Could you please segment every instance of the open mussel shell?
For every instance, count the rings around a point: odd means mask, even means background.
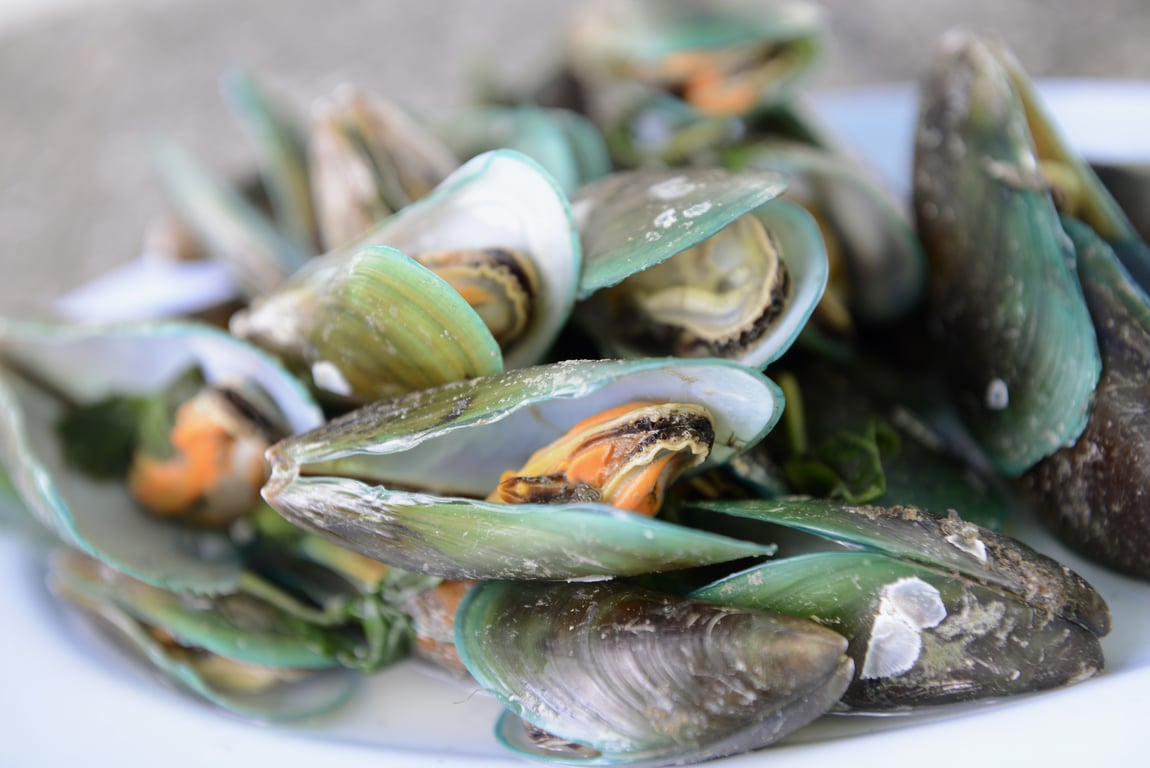
[[[1053,613],[1017,594],[938,568],[872,551],[826,551],[778,559],[728,577],[691,593],[692,598],[810,618],[848,637],[856,674],[842,701],[858,710],[885,710],[1000,697],[1075,683],[1093,676],[1103,669],[1103,653],[1096,633],[1063,614]]]
[[[782,193],[787,183],[781,175],[767,172],[734,173],[714,168],[694,169],[640,170],[617,172],[581,188],[572,202],[583,243],[583,267],[578,286],[578,297],[583,300],[598,290],[618,284],[627,277],[649,268],[706,239]]]
[[[497,728],[502,742],[524,756],[580,765],[642,764],[665,765],[698,761],[764,747],[821,715],[836,703],[851,675],[852,662],[843,655],[846,644],[841,636],[812,622],[674,597],[617,582],[586,584],[486,582],[471,589],[456,615],[456,646],[473,677],[509,709]],[[519,718],[528,723],[536,738],[531,739]]]
[[[703,469],[721,463],[761,439],[778,418],[782,405],[777,387],[759,373],[733,363],[711,360],[571,361],[507,372],[502,375],[460,382],[363,407],[316,430],[279,443],[268,452],[274,471],[263,492],[266,500],[290,521],[354,550],[408,570],[454,578],[588,578],[666,570],[769,553],[771,548],[709,535],[597,503],[543,504],[506,504],[479,500],[495,489],[504,470],[520,466],[537,449],[561,436],[577,423],[614,406],[636,401],[694,403],[708,409],[714,432],[714,447]]]
[[[1110,246],[1099,238],[1095,231],[1078,221],[1066,220],[1064,226],[1077,247],[1079,276],[1094,320],[1102,355],[1102,371],[1086,428],[1075,444],[1051,454],[1021,478],[1024,485],[1035,493],[1042,517],[1059,536],[1077,550],[1120,571],[1150,579],[1150,514],[1143,500],[1150,485],[1150,416],[1145,407],[1150,371],[1150,299],[1119,262]]]
[[[552,175],[567,194],[572,195],[583,185],[606,175],[610,170],[610,160],[604,140],[592,123],[581,114],[564,109],[551,109],[527,105],[513,107],[495,106],[479,107],[440,118],[431,123],[434,131],[460,158],[468,158],[497,148],[508,148],[521,152],[536,161]]]
[[[236,714],[267,720],[289,720],[310,717],[330,710],[349,700],[357,681],[355,673],[338,667],[326,653],[318,632],[267,604],[240,593],[209,598],[169,592],[144,584],[76,551],[61,549],[51,559],[48,584],[56,596],[80,609],[136,655],[150,664],[165,680],[206,701]]]
[[[819,301],[827,282],[827,260],[824,242],[814,219],[799,207],[772,199],[782,191],[781,177],[765,172],[730,173],[717,169],[675,171],[637,171],[618,173],[581,190],[575,204],[585,241],[586,265],[579,290],[586,299],[576,314],[607,355],[621,357],[670,355],[727,357],[759,369],[781,355],[794,342]]]
[[[567,200],[551,176],[523,154],[509,150],[496,150],[474,157],[441,183],[432,194],[385,219],[358,240],[315,260],[277,291],[255,302],[248,310],[235,314],[230,329],[241,337],[261,338],[282,353],[295,348],[294,357],[306,359],[309,341],[297,331],[301,324],[312,325],[317,295],[324,292],[333,275],[346,268],[347,261],[368,246],[381,245],[391,246],[418,260],[426,254],[450,254],[489,250],[527,259],[512,276],[516,295],[525,294],[523,303],[509,306],[506,312],[524,321],[525,330],[502,350],[506,367],[520,367],[538,362],[562,329],[574,304],[575,287],[581,267],[581,249]],[[529,271],[535,279],[519,278]],[[434,348],[425,353],[434,356]]]
[[[0,458],[28,511],[62,540],[136,578],[166,589],[213,593],[230,589],[238,578],[239,564],[233,545],[221,534],[194,531],[144,515],[130,496],[124,480],[97,480],[70,466],[57,436],[56,425],[70,406],[96,403],[113,396],[155,394],[191,368],[198,368],[208,382],[244,382],[258,387],[274,402],[288,432],[301,432],[323,423],[322,413],[305,389],[275,361],[256,348],[212,328],[192,324],[168,323],[109,326],[89,326],[47,322],[4,320],[0,322],[0,418],[3,424]]]
[[[914,198],[918,230],[930,263],[930,310],[943,347],[943,361],[956,389],[960,410],[991,461],[1006,475],[1018,476],[1043,457],[1074,441],[1085,427],[1091,397],[1101,368],[1094,330],[1074,270],[1074,249],[1064,232],[1027,120],[1027,110],[1009,74],[991,48],[970,36],[948,35],[923,86],[915,151]]]
[[[921,246],[906,217],[888,193],[852,158],[829,149],[782,138],[769,138],[742,143],[724,153],[725,164],[737,170],[752,169],[775,171],[787,176],[788,185],[785,197],[811,210],[833,237],[843,261],[848,278],[847,304],[860,322],[869,324],[889,322],[906,314],[922,300],[926,283],[926,263]]]

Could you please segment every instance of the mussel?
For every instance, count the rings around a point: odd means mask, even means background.
[[[349,699],[358,680],[355,674],[337,664],[323,631],[242,590],[209,597],[167,591],[134,579],[75,550],[61,549],[53,555],[48,583],[56,596],[77,607],[145,660],[167,680],[194,695],[237,714],[269,720],[301,719],[331,710]]]
[[[616,406],[639,401],[703,406],[709,420],[712,446],[699,470],[723,463],[757,441],[777,420],[781,405],[777,388],[764,376],[735,363],[709,360],[654,360],[574,361],[523,369],[452,384],[365,406],[312,431],[286,440],[271,448],[272,476],[262,493],[267,501],[291,522],[367,555],[413,571],[451,578],[598,578],[666,570],[769,553],[770,547],[711,536],[604,504],[581,492],[579,484],[565,485],[543,475],[548,487],[566,489],[566,503],[510,503],[483,499],[498,486],[504,471],[524,467],[532,453],[568,432],[577,423]],[[672,429],[657,440],[679,440],[680,431]]]
[[[1099,638],[1110,631],[1110,612],[1104,600],[1084,579],[1055,561],[1010,538],[962,521],[956,515],[940,518],[911,507],[856,506],[812,499],[782,499],[773,501],[701,502],[697,505],[709,515],[731,514],[816,534],[848,547],[776,559],[694,591],[691,596],[811,618],[848,636],[856,674],[843,700],[854,709],[881,710],[997,697],[1079,682],[1100,673],[1104,663]]]
[[[498,150],[478,155],[447,178],[429,196],[384,219],[356,241],[311,262],[275,292],[264,296],[231,319],[231,332],[270,348],[310,374],[320,389],[359,403],[465,377],[495,373],[504,365],[518,367],[539,362],[564,325],[573,305],[582,254],[565,195],[535,162],[512,150]],[[353,263],[366,251],[385,244],[438,273],[442,289],[425,277],[413,282],[398,273],[423,274],[424,268],[394,266],[365,275]],[[389,325],[419,342],[400,351],[378,329]],[[443,370],[443,362],[453,356],[471,361],[465,371]],[[428,372],[422,379],[404,376],[404,369]],[[393,285],[381,299],[379,282]],[[493,333],[503,336],[501,347],[495,345]],[[448,284],[458,296],[448,297]]]
[[[92,409],[124,397],[154,397],[191,369],[207,381],[258,390],[274,407],[268,415],[281,422],[285,435],[315,427],[324,420],[318,406],[296,379],[262,351],[212,328],[186,323],[167,323],[103,326],[7,320],[0,322],[0,417],[3,421],[0,457],[27,511],[63,541],[136,578],[166,589],[216,592],[233,587],[239,572],[238,553],[224,534],[146,516],[128,492],[126,463],[101,478],[88,460],[78,464],[69,454],[83,437],[97,460],[106,460],[113,447],[111,431],[84,434],[86,430],[107,430],[116,415],[105,406],[101,418],[92,420],[90,429],[73,422],[74,431],[62,440],[57,425],[77,409]],[[131,445],[138,418],[130,411],[126,431]]]
[[[854,669],[841,636],[812,622],[674,597],[617,582],[590,584],[487,582],[474,587],[463,600],[456,617],[455,642],[472,676],[508,708],[496,731],[503,742],[521,755],[579,765],[645,764],[658,765],[694,762],[763,747],[821,715],[837,701]]]
[[[1058,448],[1072,444],[1084,428],[1101,367],[1093,326],[1075,273],[1073,247],[1066,236],[1027,121],[1027,111],[993,48],[972,37],[957,34],[947,38],[924,87],[915,150],[914,191],[917,225],[929,261],[930,307],[938,338],[946,345],[942,361],[949,374],[965,419],[991,461],[1003,473],[1015,477]]]
[[[705,153],[741,134],[741,118],[786,99],[822,53],[822,25],[818,9],[805,3],[720,2],[630,0],[589,4],[572,22],[570,37],[570,71],[580,88],[584,109],[604,132],[616,158],[635,166],[653,158],[666,163],[680,162],[696,153]]]
[[[686,357],[726,357],[760,369],[779,356],[795,341],[822,294],[827,278],[827,259],[821,235],[811,216],[792,205],[774,199],[783,189],[783,178],[768,172],[729,173],[718,169],[684,169],[680,170],[618,172],[581,189],[574,203],[584,241],[586,265],[580,283],[578,318],[607,355],[629,357],[671,354]]]
[[[939,327],[957,347],[951,367],[969,422],[990,457],[1007,475],[1024,475],[1045,517],[1070,544],[1131,574],[1150,575],[1142,550],[1150,525],[1138,502],[1147,487],[1138,463],[1147,437],[1139,419],[1145,397],[1147,299],[1144,288],[1150,252],[1089,167],[1068,148],[1018,63],[1005,51],[974,37],[955,33],[945,41],[935,71],[926,84],[916,150],[915,197],[919,225],[931,261],[933,312]],[[998,207],[991,216],[980,213],[987,204]]]

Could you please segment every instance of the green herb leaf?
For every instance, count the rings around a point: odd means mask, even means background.
[[[886,492],[886,481],[882,460],[897,454],[901,442],[896,431],[882,419],[872,418],[861,431],[843,430],[826,439],[811,452],[788,460],[783,464],[786,477],[795,492],[820,497],[839,498],[853,504],[865,503],[876,500]]]
[[[150,398],[115,396],[93,404],[75,408],[61,418],[56,427],[66,462],[80,471],[97,479],[123,478],[128,472],[136,447],[140,421]]]
[[[172,457],[171,434],[175,412],[180,403],[188,399],[203,385],[204,380],[199,368],[193,367],[181,374],[162,390],[153,395],[113,396],[98,402],[73,407],[57,422],[56,429],[65,459],[71,466],[95,479],[116,479],[126,477],[137,449],[161,460]]]

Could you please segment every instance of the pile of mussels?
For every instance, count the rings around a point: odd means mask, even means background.
[[[262,160],[257,181],[233,186],[175,145],[159,153],[172,211],[148,235],[174,272],[223,263],[235,292],[226,303],[197,301],[193,280],[174,284],[193,311],[122,324],[0,318],[0,456],[6,512],[64,544],[51,555],[51,590],[102,622],[183,688],[232,711],[267,720],[310,717],[343,703],[355,679],[412,654],[481,685],[507,707],[496,733],[516,753],[577,764],[686,763],[763,747],[829,711],[877,712],[996,697],[1079,682],[1101,671],[1110,611],[1093,588],[1065,566],[996,531],[1013,504],[1032,504],[1067,543],[1123,572],[1149,577],[1150,410],[1142,403],[1150,348],[1150,252],[1088,166],[1064,143],[1019,64],[1002,47],[967,33],[947,35],[921,88],[914,168],[914,222],[804,108],[798,86],[823,46],[819,14],[796,3],[611,2],[588,5],[572,23],[564,69],[531,95],[500,95],[464,112],[419,118],[378,96],[343,86],[301,119],[251,76],[231,73],[221,85]]]

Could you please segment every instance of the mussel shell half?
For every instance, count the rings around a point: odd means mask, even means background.
[[[1103,669],[1103,652],[1097,636],[1087,628],[1008,592],[934,568],[873,552],[834,551],[782,558],[731,576],[691,593],[691,597],[814,619],[848,637],[857,675],[844,696],[844,703],[861,710],[882,710],[990,698],[1044,689],[1085,680]]]
[[[48,583],[56,596],[79,609],[100,628],[108,631],[131,653],[151,665],[164,680],[212,704],[239,715],[266,720],[295,720],[322,714],[348,701],[359,678],[352,670],[334,667],[333,663],[316,655],[310,639],[255,632],[236,633],[223,614],[213,614],[209,599],[173,595],[135,581],[75,551],[60,550],[52,557]],[[228,679],[228,673],[210,672],[211,656],[225,657],[242,678],[255,677],[257,683]],[[187,628],[194,637],[171,635],[169,628]],[[228,658],[227,653],[238,650],[249,659]],[[211,650],[197,643],[203,639],[216,646]],[[180,603],[187,603],[191,610],[180,609]],[[199,610],[190,601],[200,601]]]
[[[1150,414],[1145,407],[1150,376],[1150,299],[1134,282],[1109,247],[1093,230],[1077,221],[1066,220],[1065,228],[1077,245],[1079,274],[1094,320],[1102,355],[1102,371],[1087,427],[1074,445],[1060,450],[1040,462],[1021,479],[1036,495],[1043,518],[1064,541],[1083,553],[1126,573],[1150,579],[1150,511],[1143,499],[1150,484]]]
[[[387,246],[367,246],[345,259],[312,291],[280,295],[301,303],[288,316],[274,311],[280,304],[273,298],[261,311],[233,317],[231,328],[266,348],[276,350],[309,373],[316,391],[357,404],[459,380],[501,372],[504,363],[498,344],[481,317],[448,282],[401,251]]]
[[[1075,274],[1073,248],[1062,227],[1027,124],[1026,111],[1008,75],[991,50],[975,38],[949,36],[923,86],[915,150],[914,197],[918,229],[930,263],[930,309],[962,414],[991,461],[1006,475],[1017,476],[1060,447],[1072,444],[1085,427],[1091,397],[1101,368],[1093,327]]]
[[[642,763],[653,765],[695,761],[763,747],[821,715],[837,701],[853,666],[843,655],[847,643],[839,635],[812,622],[678,598],[619,583],[559,584],[486,582],[471,589],[456,615],[455,643],[472,676],[515,714],[545,731],[599,753],[592,758],[551,756],[553,760],[578,764]],[[515,721],[505,717],[500,726],[501,737],[518,750],[509,737]]]
[[[759,373],[737,364],[714,360],[570,361],[461,382],[366,406],[311,432],[283,441],[269,451],[274,471],[263,492],[268,502],[290,520],[347,547],[410,570],[455,578],[585,578],[664,570],[769,553],[770,549],[695,531],[598,504],[514,505],[477,501],[496,487],[503,471],[522,466],[532,452],[558,438],[582,419],[633,400],[696,403],[710,412],[715,438],[710,458],[700,469],[722,462],[761,439],[777,419],[782,405],[777,387]]]
[[[322,413],[305,389],[277,363],[254,347],[207,326],[167,323],[97,327],[44,322],[0,320],[0,415],[5,427],[0,433],[0,456],[27,509],[62,540],[139,579],[167,589],[214,593],[232,589],[240,571],[234,547],[219,534],[194,532],[144,515],[131,499],[124,483],[96,481],[69,467],[64,458],[53,426],[65,407],[58,397],[36,384],[43,383],[75,403],[93,403],[113,395],[154,394],[191,366],[199,366],[208,381],[238,381],[257,383],[277,405],[290,431],[299,433],[323,423]]]

